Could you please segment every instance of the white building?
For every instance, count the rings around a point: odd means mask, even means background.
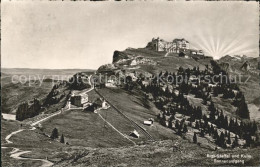
[[[156,51],[164,51],[168,52],[179,53],[181,48],[184,51],[188,49],[190,49],[190,45],[188,41],[183,38],[181,39],[175,39],[171,42],[168,42],[158,37],[157,39],[153,38],[151,42],[148,43],[147,48],[149,48]]]

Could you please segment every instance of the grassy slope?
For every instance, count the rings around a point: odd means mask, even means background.
[[[39,166],[41,163],[33,161],[16,160],[10,157],[9,151],[10,153],[12,150],[12,148],[3,148],[5,149],[1,149],[1,165],[4,166],[8,167],[9,166],[14,166],[14,164],[17,166]],[[5,137],[10,134],[10,133],[19,129],[20,127],[20,126],[19,122],[15,121],[10,121],[2,119],[1,120],[1,146],[10,146],[10,144],[4,145],[6,144]],[[12,138],[11,137],[11,141],[13,141],[16,139]]]
[[[191,58],[187,58],[176,56],[175,54],[173,57],[171,53],[169,57],[165,57],[163,56],[167,53],[163,52],[156,52],[149,50],[140,48],[138,49],[134,49],[128,50],[128,49],[124,51],[125,53],[134,55],[146,57],[151,59],[158,63],[156,66],[150,65],[140,65],[142,70],[152,73],[158,73],[161,71],[166,71],[166,70],[170,72],[176,72],[179,67],[181,66],[184,68],[191,68],[199,66],[201,70],[205,69],[205,64],[209,64],[210,60],[209,58],[198,60],[200,61],[195,61],[195,60]]]
[[[114,89],[106,88],[99,90],[102,95],[107,99],[121,111],[131,119],[146,129],[153,137],[156,140],[173,139],[177,137],[175,136],[171,130],[162,126],[156,122],[155,122],[154,126],[147,126],[143,125],[143,121],[152,118],[156,119],[157,115],[159,112],[153,104],[145,99],[145,97],[139,92],[134,92],[130,93],[125,91],[121,89],[113,88]]]
[[[45,98],[52,88],[52,83],[48,83],[44,82],[41,86],[37,85],[30,86],[26,85],[23,85],[19,83],[15,84],[11,83],[7,84],[6,85],[2,87],[2,112],[6,113],[10,113],[14,114],[19,104],[23,102],[33,100],[31,99],[36,98],[40,99]]]
[[[14,121],[1,119],[1,142],[2,144],[5,143],[5,137],[12,132],[19,129],[20,125],[18,121]]]
[[[255,166],[259,164],[259,156],[260,150],[255,149],[249,150],[225,151],[218,151],[216,152],[201,148],[194,144],[182,139],[171,141],[172,140],[158,141],[150,144],[127,147],[115,148],[89,149],[90,148],[82,149],[74,149],[71,156],[56,164],[55,167],[65,166],[69,165],[78,167],[83,165],[85,166],[89,165],[94,166],[159,166],[210,166],[214,165],[213,159],[207,158],[207,154],[211,154],[215,155],[219,153],[245,154],[249,154],[254,157],[250,160],[246,161],[245,165],[250,165]],[[78,156],[76,160],[72,157],[75,157]],[[224,165],[222,164],[214,164],[217,165]]]
[[[249,154],[254,158],[247,160],[245,158],[245,165],[250,165],[255,166],[259,164],[259,156],[260,148],[250,149],[223,150],[213,151],[202,148],[197,145],[192,143],[188,140],[184,140],[178,136],[174,135],[172,131],[155,123],[153,127],[147,127],[142,125],[142,121],[147,118],[154,117],[157,112],[153,105],[145,101],[140,93],[136,92],[130,93],[120,89],[109,89],[107,88],[99,90],[101,93],[120,110],[133,120],[135,121],[140,125],[145,127],[148,131],[157,141],[153,143],[139,145],[135,146],[115,148],[100,148],[96,149],[88,148],[73,148],[70,152],[71,156],[65,158],[54,166],[60,166],[67,165],[80,166],[85,165],[100,166],[104,165],[109,166],[176,166],[199,165],[209,166],[214,164],[213,159],[207,158],[207,154],[214,154],[212,155],[228,153],[229,154]],[[115,121],[118,119],[110,109],[107,113],[107,119],[113,120],[113,116]],[[215,164],[219,166],[224,164]],[[197,103],[199,102],[193,99]]]
[[[15,110],[19,104],[25,101],[32,100],[33,98],[37,98],[41,99],[45,98],[52,88],[54,83],[50,82],[44,82],[41,86],[39,82],[36,82],[30,86],[29,85],[27,81],[25,84],[17,83],[12,83],[12,76],[16,75],[20,76],[21,75],[26,76],[28,80],[30,75],[33,80],[34,78],[40,80],[48,78],[53,78],[54,80],[61,79],[68,79],[77,72],[82,71],[86,72],[87,74],[92,73],[93,73],[93,70],[75,69],[66,69],[62,70],[56,69],[53,70],[49,69],[7,69],[3,68],[2,71],[3,72],[1,77],[2,99],[2,112],[7,113],[15,113]]]
[[[121,136],[114,130],[110,126],[106,125],[102,119],[96,114],[92,112],[85,111],[79,110],[70,110],[72,111],[67,111],[63,114],[55,117],[43,123],[44,130],[47,134],[51,134],[51,132],[55,127],[58,129],[59,133],[64,135],[65,139],[70,144],[74,146],[94,147],[118,147],[126,145],[131,145],[131,143],[127,140]]]
[[[238,86],[244,94],[245,98],[248,103],[248,105],[250,113],[250,118],[256,120],[260,120],[260,85],[259,87],[260,80],[259,76],[246,71],[240,69],[245,61],[247,60],[255,70],[253,71],[259,71],[260,70],[256,70],[258,64],[257,63],[259,60],[259,58],[248,58],[244,60],[229,61],[224,58],[219,60],[220,63],[228,62],[230,66],[229,71],[229,72],[232,76],[236,76],[237,80],[238,81],[239,81],[239,74],[241,77],[241,81],[243,82],[238,82]],[[245,81],[248,79],[247,83]]]

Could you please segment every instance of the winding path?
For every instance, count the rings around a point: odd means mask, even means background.
[[[31,152],[32,151],[23,151],[18,148],[12,147],[0,147],[3,149],[9,148],[13,148],[13,149],[10,153],[11,155],[9,156],[15,159],[24,160],[40,161],[44,163],[42,165],[41,167],[49,167],[53,165],[53,163],[45,159],[39,159],[29,158],[21,157],[21,155]],[[7,144],[9,144],[13,143],[10,139],[12,136],[25,130],[26,130],[28,129],[20,129],[18,130],[13,132],[6,136],[5,141],[6,139]],[[37,128],[33,127],[30,129],[29,130],[34,130]],[[40,120],[42,121],[45,119]]]
[[[38,159],[30,158],[20,157],[24,154],[30,153],[32,151],[25,151],[19,149],[19,148],[4,146],[0,148],[4,149],[9,148],[13,148],[11,152],[10,153],[11,155],[9,156],[15,159],[24,160],[41,161],[43,163],[41,167],[49,167],[53,165],[53,163],[45,159]],[[29,129],[21,129],[14,131],[8,135],[7,135],[5,139],[8,145],[9,144],[13,143],[10,139],[13,135],[17,134],[25,130],[34,130],[36,129],[35,126],[40,123],[46,120],[59,114],[61,114],[62,111],[60,110],[46,117],[42,118],[39,120],[33,121],[35,122],[30,122],[30,124],[29,125],[33,128]],[[86,93],[93,90],[94,88],[94,87],[91,83],[89,78],[89,82],[91,86],[91,88],[90,89],[82,93]],[[64,108],[64,112],[65,111],[71,110],[69,109],[68,102]],[[93,75],[90,75],[90,79],[92,76]]]
[[[32,158],[20,157],[23,155],[32,152],[30,151],[24,151],[14,147],[3,146],[0,148],[4,149],[9,148],[13,148],[11,152],[10,153],[10,157],[14,158],[15,159],[22,160],[41,161],[42,163],[41,167],[49,167],[53,165],[54,164],[46,159],[36,159]],[[13,135],[17,134],[25,130],[32,130],[32,131],[36,129],[35,126],[40,123],[50,118],[62,113],[62,111],[60,110],[48,116],[35,121],[30,123],[29,125],[33,128],[29,129],[21,129],[11,132],[10,134],[6,136],[5,141],[6,139],[7,144],[9,144],[13,143],[10,139]],[[151,140],[153,140],[150,134],[140,126],[136,123],[130,119],[124,114],[116,108],[110,103],[106,100],[109,104],[121,114],[129,120],[130,122],[144,133],[145,136]],[[135,145],[136,145],[136,143],[125,135],[123,134],[119,131],[110,123],[106,120],[98,113],[98,114],[102,119],[105,122],[121,135],[125,138],[131,142]],[[89,83],[91,86],[92,87],[88,90],[84,92],[83,92],[79,94],[87,93],[90,91],[95,90],[97,93],[98,94],[105,99],[94,87],[93,84],[92,85],[89,78]],[[70,108],[67,103],[65,107],[64,106],[64,111],[66,111],[70,110]],[[91,74],[90,79],[92,76]]]

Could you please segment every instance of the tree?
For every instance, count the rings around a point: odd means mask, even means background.
[[[64,137],[62,133],[60,140],[60,143],[65,143]]]
[[[217,130],[218,129],[215,129],[213,134],[213,138],[216,139],[220,138],[219,137]]]
[[[179,121],[177,120],[176,119],[175,128],[178,129],[180,125],[179,126]]]
[[[187,126],[188,125],[184,124],[183,131],[184,133],[188,132]]]
[[[199,123],[200,122],[196,121],[195,126],[196,129],[199,129],[200,128]]]
[[[245,101],[245,97],[243,95],[238,105],[237,112],[236,110],[237,115],[241,117],[242,118],[249,118],[249,112],[247,104]]]
[[[237,145],[238,147],[238,138],[236,134],[235,139],[233,143],[232,146],[234,149]]]
[[[213,94],[216,98],[218,96],[219,92],[219,88],[218,87],[214,87],[213,90]]]
[[[225,141],[224,133],[222,131],[219,138],[219,142],[218,142],[221,147],[224,147]]]
[[[177,133],[179,135],[183,134],[182,133],[182,126],[179,126]]]
[[[184,57],[185,55],[185,53],[181,52],[179,53],[179,57]]]
[[[171,128],[172,128],[172,119],[170,118],[168,122],[168,127]]]
[[[211,101],[211,102],[208,108],[210,112],[210,119],[211,121],[215,120],[216,110],[216,108],[214,106],[214,102]]]
[[[200,132],[201,137],[204,137],[205,136],[204,131],[202,128]]]
[[[252,131],[252,135],[255,135],[257,131],[257,126],[255,121],[254,121],[251,129]]]
[[[229,131],[228,136],[228,138],[227,143],[230,144],[231,144],[230,133]]]
[[[194,143],[197,143],[197,138],[196,133],[194,133],[193,140]]]
[[[58,138],[58,129],[56,128],[54,128],[50,137],[51,139],[55,139]]]

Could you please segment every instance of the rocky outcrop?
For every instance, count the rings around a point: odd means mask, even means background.
[[[68,87],[72,87],[73,83],[70,79],[70,82],[69,83],[64,81],[65,82],[56,83],[53,87],[51,91],[47,96],[45,100],[43,105],[46,106],[48,106],[59,103],[66,95],[65,92],[66,89],[67,91]]]
[[[129,59],[129,57],[126,53],[118,51],[114,51],[113,58],[113,63],[115,63],[119,61],[120,60],[125,59]]]
[[[100,66],[97,71],[97,73],[107,72],[115,70],[116,68],[114,64],[107,64]]]
[[[247,60],[246,62],[244,62],[242,66],[240,68],[243,70],[248,71],[249,70],[251,65],[250,64]]]

